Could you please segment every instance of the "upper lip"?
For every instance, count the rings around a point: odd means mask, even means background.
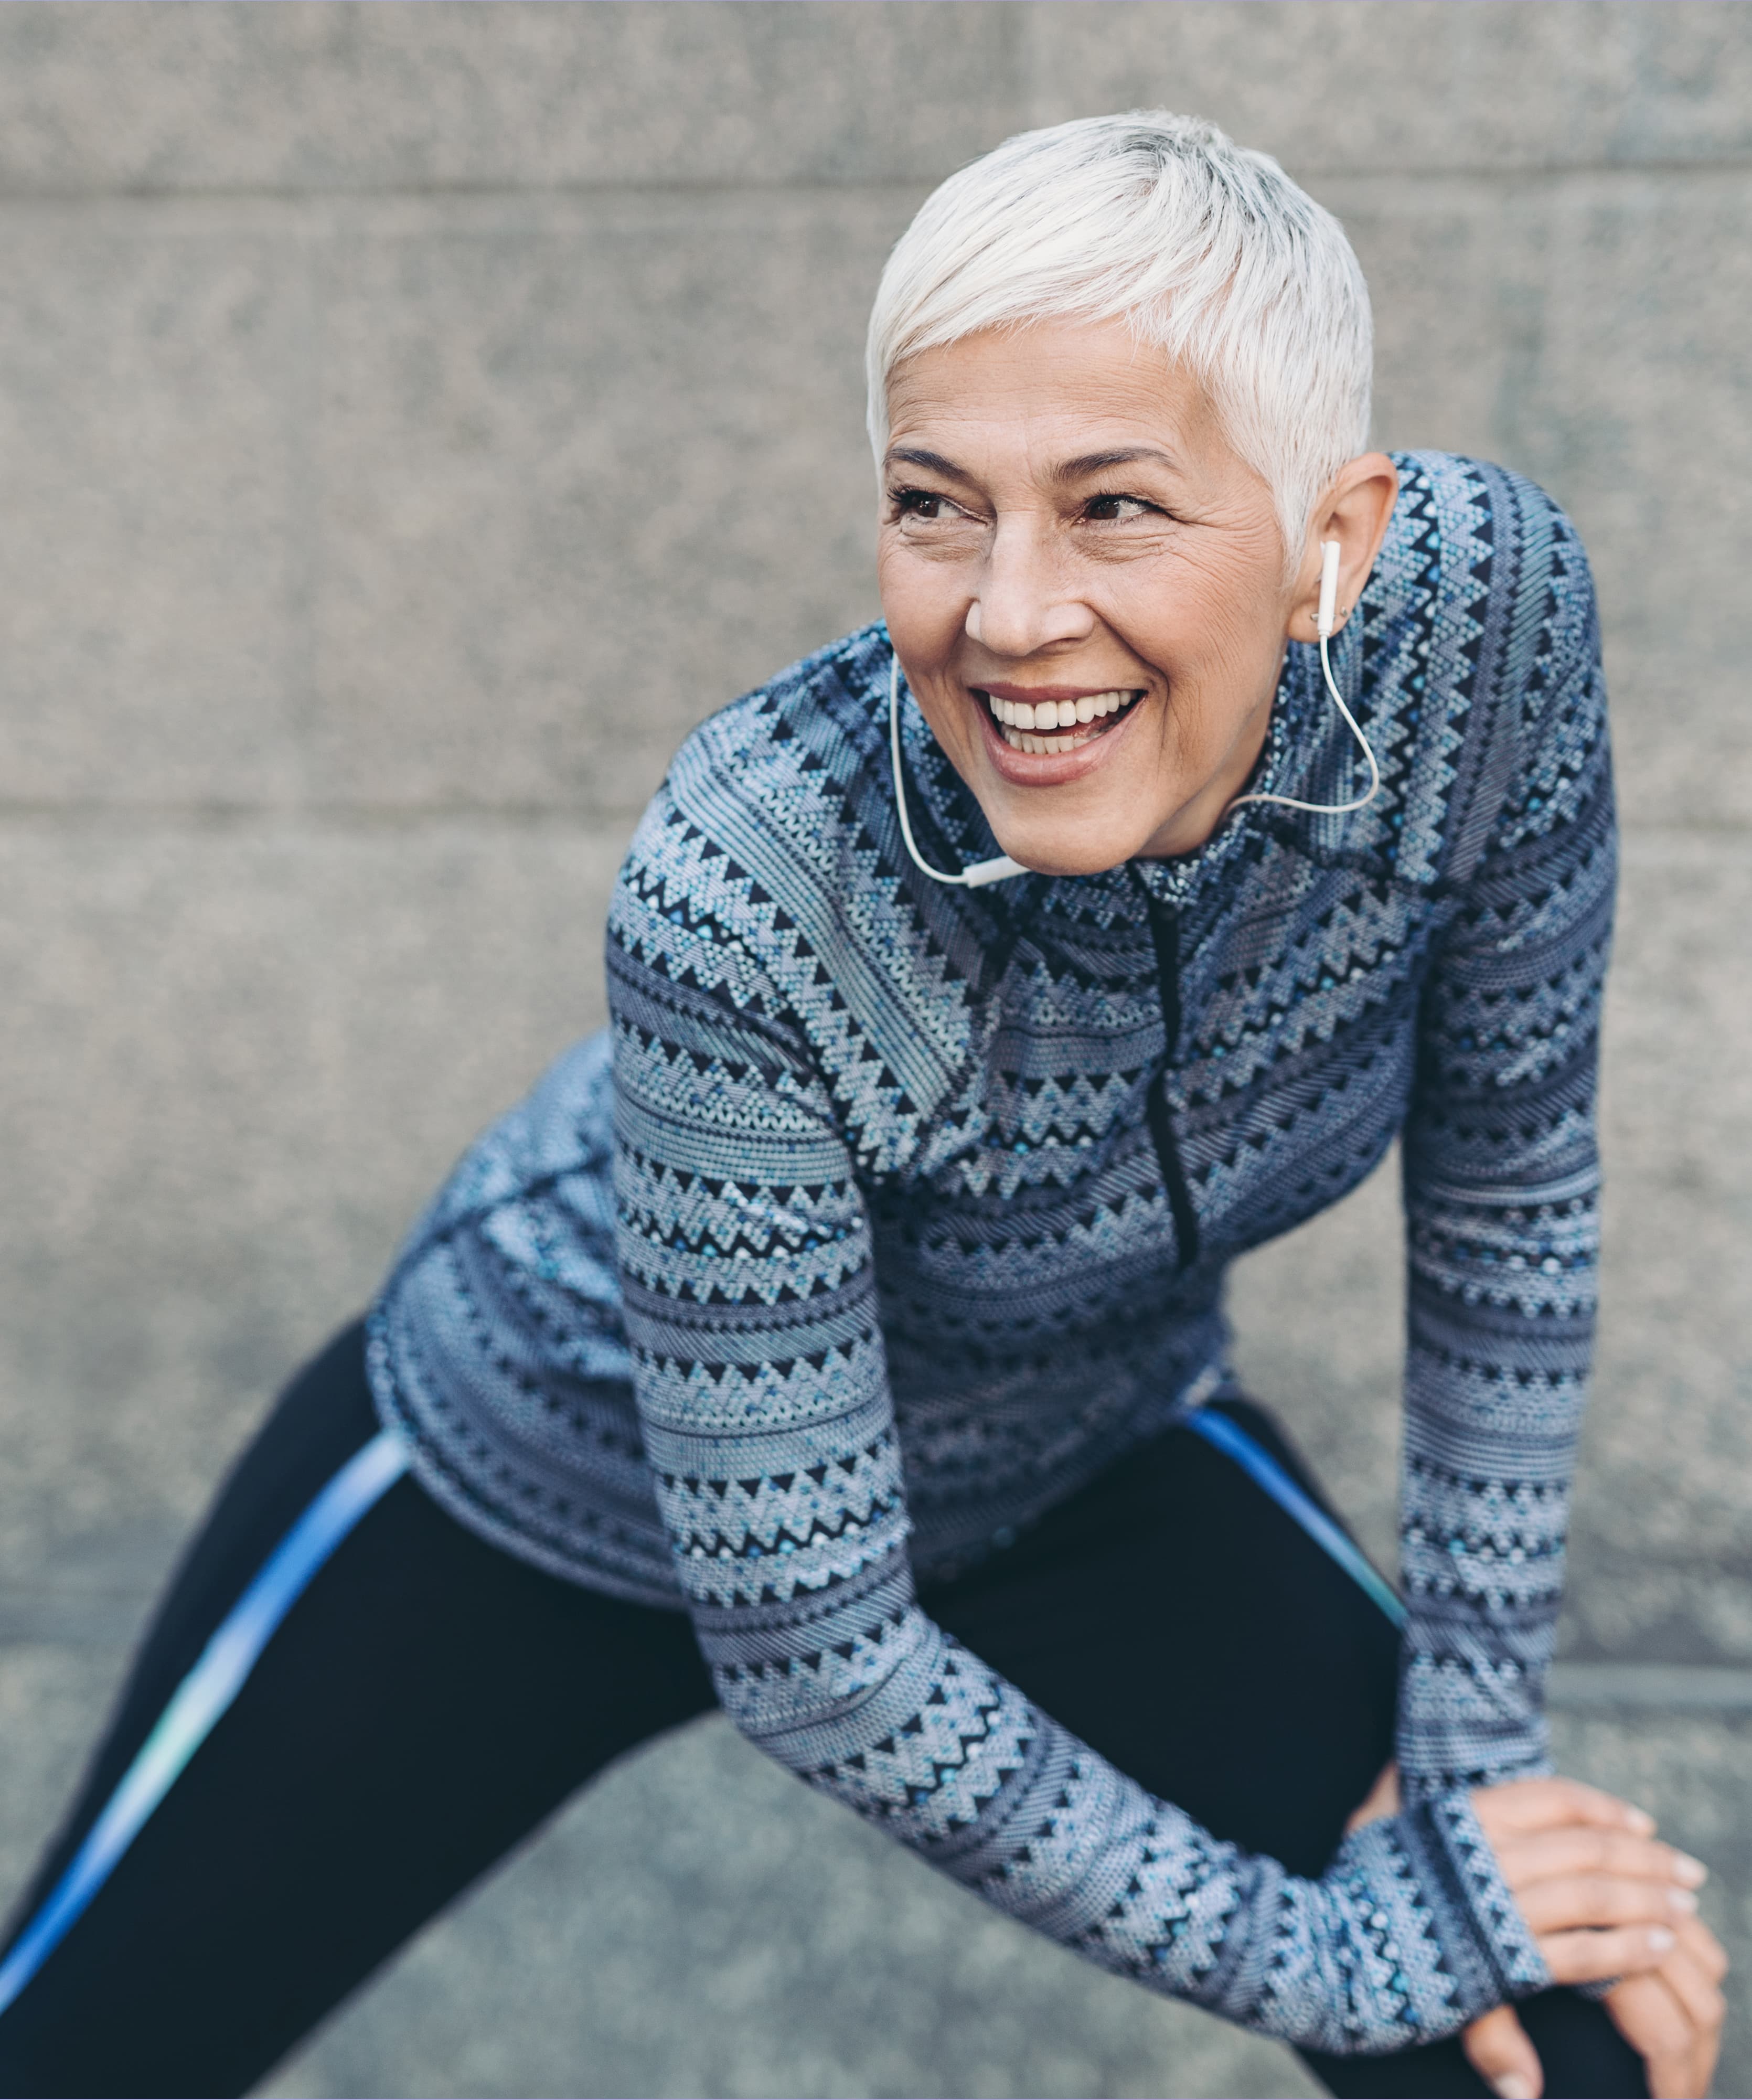
[[[969,686],[969,690],[1014,702],[1030,704],[1049,701],[1075,700],[1112,691],[1134,692],[1141,689],[1117,681],[1100,685],[1077,686],[1057,685],[1032,686],[987,682]]]

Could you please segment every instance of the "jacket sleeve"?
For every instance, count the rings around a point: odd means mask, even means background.
[[[1409,1798],[1550,1770],[1542,1696],[1560,1600],[1571,1474],[1590,1366],[1596,1302],[1599,1175],[1595,1123],[1600,1008],[1610,936],[1616,863],[1612,784],[1594,599],[1582,549],[1560,515],[1548,568],[1528,589],[1539,632],[1520,690],[1504,694],[1487,841],[1466,877],[1421,999],[1417,1075],[1402,1147],[1409,1268],[1406,1420],[1401,1489],[1402,1570],[1409,1612],[1402,1657],[1397,1754]]]
[[[1418,1804],[1349,1840],[1322,1880],[1304,1880],[1222,1841],[1113,1767],[924,1615],[913,1595],[902,1463],[888,1387],[865,1202],[832,1092],[745,939],[714,923],[705,886],[664,860],[686,827],[666,822],[660,797],[616,892],[608,953],[614,1023],[618,1260],[645,1446],[682,1586],[723,1708],[752,1744],[995,1905],[1106,1967],[1266,2033],[1329,2052],[1383,2052],[1453,2032],[1477,2012],[1549,1980],[1461,1792]]]

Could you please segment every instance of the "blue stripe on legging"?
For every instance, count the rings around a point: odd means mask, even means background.
[[[0,2013],[14,2001],[91,1902],[188,1762],[236,1697],[266,1646],[312,1578],[360,1520],[408,1469],[407,1453],[397,1437],[382,1431],[337,1472],[285,1535],[180,1684],[61,1878],[0,1965]]]
[[[1406,1609],[1395,1591],[1345,1532],[1319,1507],[1271,1454],[1225,1415],[1201,1407],[1184,1418],[1186,1426],[1240,1466],[1364,1590],[1397,1627],[1404,1626]]]
[[[382,1431],[339,1470],[292,1527],[186,1675],[61,1878],[0,1965],[0,2013],[15,2001],[91,1902],[188,1763],[236,1697],[267,1644],[315,1575],[364,1515],[408,1469],[407,1453],[397,1437]],[[1272,1456],[1225,1416],[1200,1408],[1185,1417],[1186,1426],[1240,1466],[1353,1578],[1397,1626],[1406,1615],[1399,1598],[1346,1533],[1312,1500]]]

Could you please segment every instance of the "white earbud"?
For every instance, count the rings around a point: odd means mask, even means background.
[[[925,862],[918,851],[910,825],[901,764],[898,696],[898,661],[897,654],[891,658],[889,707],[889,734],[894,783],[898,817],[905,846],[914,864],[929,878],[939,883],[977,888],[1031,871],[1005,854],[973,864],[957,875],[936,870]]]
[[[1336,618],[1336,599],[1339,569],[1341,554],[1340,544],[1335,540],[1322,542],[1322,573],[1317,620],[1317,633],[1322,638],[1330,638],[1335,630]]]
[[[1337,624],[1336,599],[1341,545],[1335,539],[1322,541],[1321,585],[1316,622],[1322,674],[1329,695],[1360,746],[1370,772],[1370,787],[1359,797],[1335,805],[1317,805],[1283,796],[1263,792],[1240,796],[1228,805],[1228,811],[1252,802],[1270,803],[1313,814],[1344,814],[1362,808],[1375,798],[1381,787],[1381,774],[1372,749],[1337,686],[1330,663],[1328,644]]]

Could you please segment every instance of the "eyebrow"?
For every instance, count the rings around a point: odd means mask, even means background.
[[[973,478],[945,457],[927,449],[897,447],[890,449],[885,457],[885,465],[908,464],[924,468],[970,487]]]
[[[1132,447],[1105,450],[1087,454],[1062,462],[1053,470],[1053,479],[1062,483],[1076,480],[1114,466],[1146,461],[1159,464],[1179,471],[1181,463],[1171,454],[1157,448]]]

